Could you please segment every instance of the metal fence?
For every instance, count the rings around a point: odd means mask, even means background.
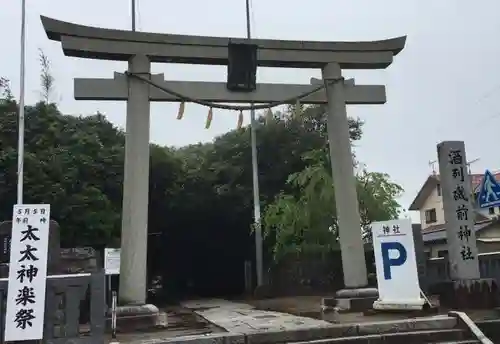
[[[41,343],[48,344],[104,344],[105,318],[105,277],[104,272],[67,275],[56,275],[48,276],[47,283],[44,328],[44,338]],[[3,344],[5,320],[5,303],[7,295],[8,279],[0,279],[0,342]]]

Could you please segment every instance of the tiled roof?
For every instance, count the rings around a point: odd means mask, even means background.
[[[446,228],[444,224],[442,225],[437,225],[428,227],[422,231],[422,236],[424,243],[429,242],[441,240],[446,240],[447,235],[445,230]],[[493,220],[489,220],[485,221],[477,222],[474,227],[475,233],[487,227],[495,222],[499,222],[498,218]]]
[[[419,210],[422,205],[428,197],[430,192],[434,189],[439,182],[440,178],[439,174],[431,174],[427,179],[419,191],[417,195],[408,209],[411,210]],[[472,187],[475,193],[477,192],[483,180],[484,174],[471,174],[472,183]],[[496,180],[500,182],[500,172],[496,172],[492,174],[494,175]]]
[[[437,225],[432,225],[422,229],[422,234],[434,232],[439,231],[444,231],[446,227],[445,228],[445,224],[435,224]],[[481,224],[484,222],[491,222],[491,219],[485,216],[478,212],[475,212],[475,223],[477,224]]]
[[[424,183],[417,195],[411,204],[408,209],[411,210],[419,210],[422,205],[428,197],[431,190],[435,188],[438,183],[439,179],[440,178],[436,175],[430,175]]]
[[[486,221],[490,220],[490,218],[478,212],[476,212],[476,220],[475,218],[476,223],[484,221]]]
[[[484,176],[484,174],[471,174],[472,183],[473,189],[477,189],[481,184],[483,180]],[[496,180],[500,182],[500,172],[495,172],[493,174]],[[439,174],[430,175],[438,180],[440,180],[440,178]]]
[[[477,192],[478,190],[478,189],[482,183],[484,176],[484,174],[473,174],[471,175],[472,181],[472,186],[474,191]],[[500,172],[497,172],[493,174],[496,180],[500,182]]]
[[[422,228],[422,233],[428,233],[438,231],[444,230],[445,228],[445,224],[437,224],[439,225],[434,225],[427,227],[423,229]]]

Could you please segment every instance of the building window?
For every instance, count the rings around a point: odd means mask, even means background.
[[[441,185],[439,184],[437,184],[436,189],[437,191],[437,195],[440,196],[441,196]]]
[[[495,208],[494,207],[490,207],[489,209],[488,207],[488,211],[490,215],[496,214],[495,213]]]
[[[448,253],[448,251],[446,250],[439,250],[438,253],[438,257],[447,257]]]
[[[436,210],[434,209],[430,209],[425,211],[425,218],[426,224],[434,223],[437,222],[436,214]]]

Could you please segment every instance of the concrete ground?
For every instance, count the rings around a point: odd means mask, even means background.
[[[227,301],[222,299],[209,299],[183,302],[180,307],[174,307],[167,309],[168,321],[168,328],[163,330],[135,333],[119,333],[116,338],[120,343],[141,344],[155,344],[168,341],[174,338],[199,338],[214,335],[225,334],[248,334],[265,331],[280,331],[315,328],[330,326],[328,322],[312,318],[297,316],[285,313],[255,309],[251,304]],[[107,342],[112,340],[108,335]]]
[[[249,333],[261,331],[279,331],[296,329],[322,327],[330,325],[327,321],[285,313],[273,311],[256,309],[252,305],[245,303],[240,303],[219,299],[213,299],[209,300],[191,301],[181,303],[184,308],[192,310],[197,314],[214,324],[232,333]]]
[[[117,338],[120,343],[126,343],[149,344],[163,342],[174,337],[204,336],[206,335],[226,332],[225,330],[211,323],[190,310],[179,307],[169,307],[163,310],[167,313],[168,325],[166,329],[157,330],[145,332],[123,333],[118,333]],[[111,342],[111,335],[108,333],[105,343]]]
[[[288,313],[295,315],[313,317],[318,317],[321,310],[321,301],[324,296],[294,296],[290,297],[283,297],[266,299],[254,300],[249,299],[244,301],[258,309]]]
[[[371,331],[378,326],[393,327],[397,322],[402,327],[401,322],[410,318],[403,314],[378,314],[366,316],[361,313],[327,314],[323,321],[320,309],[321,301],[321,296],[307,296],[303,297],[293,297],[262,300],[248,300],[235,302],[219,299],[200,300],[183,302],[180,307],[174,307],[167,310],[169,325],[167,329],[144,333],[118,334],[119,343],[136,344],[186,343],[188,342],[199,343],[207,341],[212,344],[239,342],[241,336],[249,336],[306,330],[306,332],[315,332],[344,327],[349,330],[349,328],[360,328],[364,326]],[[491,311],[471,311],[467,314],[475,321],[487,319],[498,319],[498,313]],[[410,323],[419,322],[424,326],[432,326],[441,317],[447,318],[444,314],[436,317],[428,317],[412,318]]]
[[[372,315],[365,315],[362,313],[328,313],[322,316],[321,309],[321,299],[326,296],[294,296],[292,297],[285,297],[257,300],[247,300],[244,301],[258,309],[288,313],[297,315],[322,319],[332,323],[359,323],[385,321],[408,319],[408,315],[404,314],[386,314],[379,313]],[[474,321],[498,319],[500,314],[495,310],[464,310],[469,316]],[[439,300],[433,297],[429,297],[434,305],[439,305]],[[449,310],[441,308],[438,313],[443,315],[448,313]]]

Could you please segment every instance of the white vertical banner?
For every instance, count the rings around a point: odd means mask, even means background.
[[[399,219],[389,221],[375,222],[371,224],[378,286],[379,298],[374,304],[374,309],[421,309],[425,301],[419,296],[421,295],[418,277],[416,257],[411,220],[407,219]]]
[[[23,205],[14,205],[8,284],[7,305],[5,320],[5,342],[12,341],[37,340],[42,339],[44,322],[48,251],[50,216],[50,205],[41,204],[35,205]]]

